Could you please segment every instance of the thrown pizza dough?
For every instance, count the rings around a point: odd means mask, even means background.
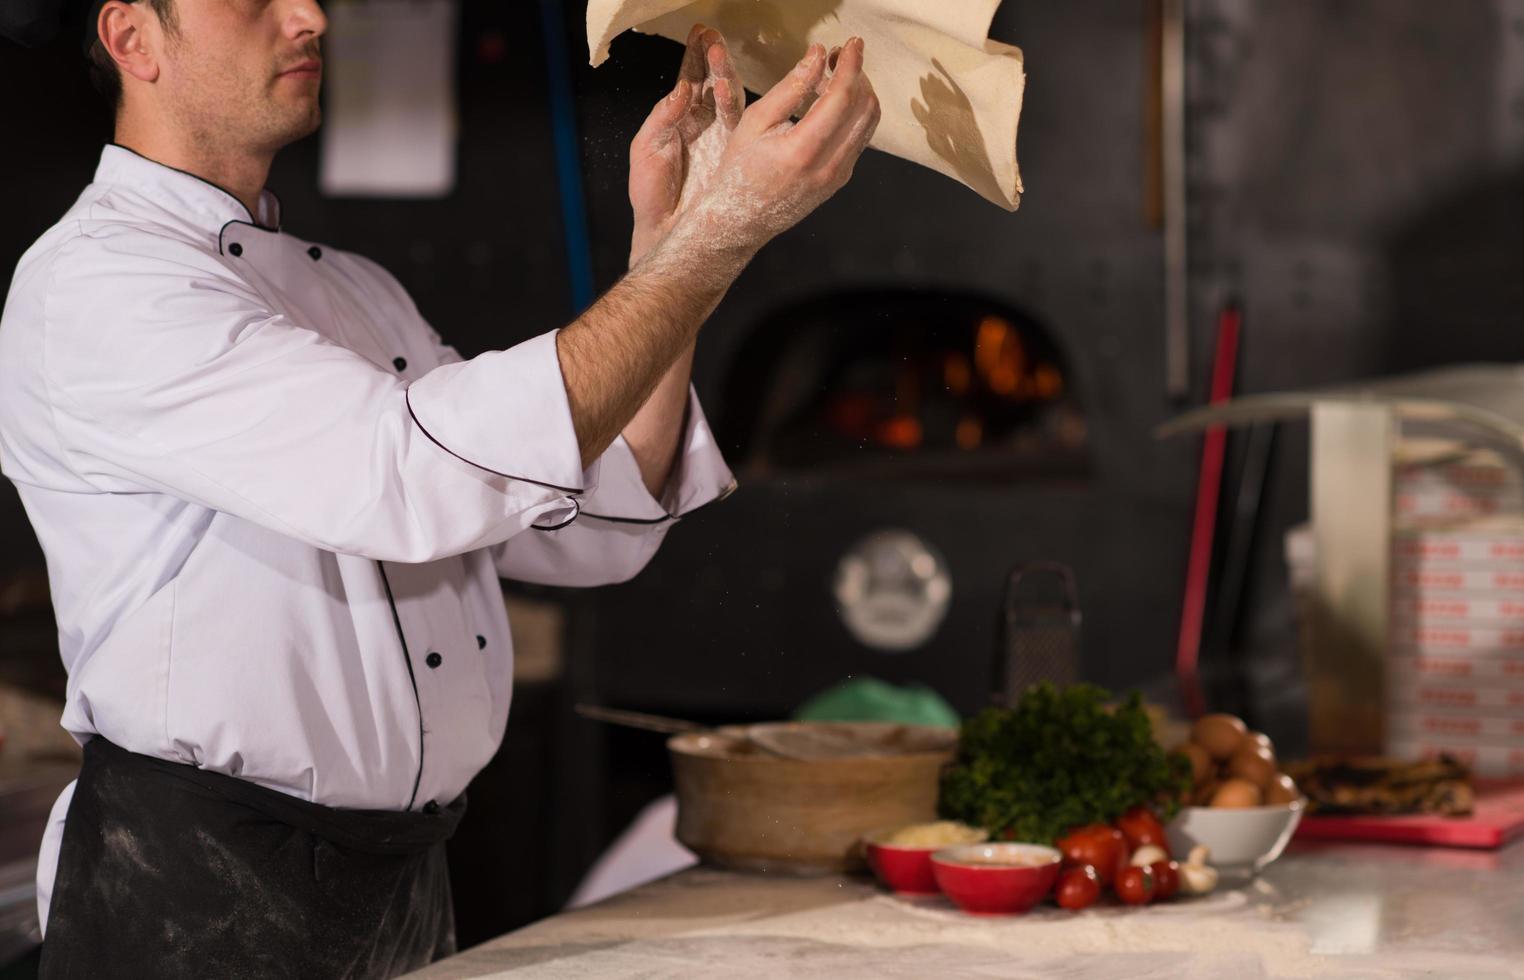
[[[881,101],[883,116],[872,146],[951,176],[1011,212],[1019,206],[1022,188],[1016,156],[1016,140],[1025,82],[1022,51],[987,37],[999,0],[590,0],[588,8],[589,47],[594,67],[606,60],[613,39],[631,29],[684,42],[694,22],[717,28],[728,40],[742,81],[754,92],[765,92],[790,71],[813,42],[835,48],[856,34],[866,41],[866,71]]]

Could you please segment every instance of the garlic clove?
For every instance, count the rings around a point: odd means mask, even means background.
[[[1205,845],[1198,845],[1191,849],[1186,865],[1205,866],[1210,857],[1210,849]]]
[[[1139,847],[1133,854],[1130,863],[1133,867],[1146,867],[1158,862],[1166,862],[1170,860],[1169,855],[1158,845],[1147,844]]]
[[[1190,863],[1181,866],[1179,870],[1182,889],[1192,895],[1202,895],[1207,894],[1214,890],[1217,885],[1219,876],[1218,870],[1205,864],[1195,863]],[[1193,851],[1193,860],[1195,856]]]

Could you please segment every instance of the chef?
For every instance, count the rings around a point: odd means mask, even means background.
[[[70,16],[83,16],[92,71],[116,106],[115,138],[76,205],[21,258],[0,322],[0,467],[17,488],[46,555],[68,684],[63,725],[84,744],[84,769],[56,805],[39,862],[39,903],[46,931],[41,972],[48,977],[382,977],[414,969],[452,950],[453,932],[443,846],[463,814],[465,786],[499,746],[509,707],[513,656],[498,578],[584,587],[627,579],[645,566],[674,522],[734,488],[688,380],[694,344],[702,324],[754,253],[844,185],[879,119],[859,39],[832,53],[812,46],[793,73],[749,108],[720,35],[695,28],[676,84],[633,140],[630,186],[635,226],[630,273],[575,322],[518,345],[464,360],[430,328],[394,277],[363,257],[296,237],[265,181],[275,153],[317,128],[325,15],[316,0],[7,0],[0,26],[18,40],[38,42]],[[700,139],[724,153],[689,153]]]

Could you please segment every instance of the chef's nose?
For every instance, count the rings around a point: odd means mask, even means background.
[[[282,27],[287,36],[295,40],[308,40],[321,37],[326,33],[328,21],[318,0],[285,0],[284,5]]]

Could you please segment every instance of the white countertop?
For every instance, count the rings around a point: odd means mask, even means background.
[[[694,869],[576,912],[551,918],[416,973],[419,980],[459,980],[495,977],[847,977],[1156,978],[1175,980],[1314,976],[1487,978],[1524,977],[1524,843],[1499,852],[1360,846],[1297,846],[1258,879],[1203,898],[1136,909],[1098,908],[1077,915],[1048,906],[1021,917],[981,918],[962,915],[943,899],[899,900],[859,878],[785,879]]]

